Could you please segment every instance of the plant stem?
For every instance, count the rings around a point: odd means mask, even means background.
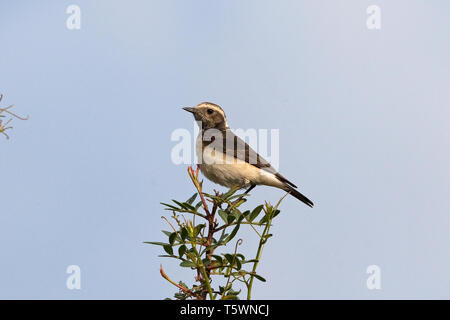
[[[268,232],[270,228],[271,218],[270,216],[270,219],[266,222],[268,222],[260,239],[259,245],[258,247],[254,265],[253,266],[252,273],[248,287],[247,298],[247,300],[251,300],[251,294],[254,277],[254,275],[256,272],[257,267],[262,254],[262,252],[265,242],[264,236],[269,233]]]
[[[270,233],[269,232],[272,222],[273,215],[282,201],[287,195],[289,193],[287,193],[278,201],[277,206],[273,207],[266,203],[266,208],[271,211],[265,213],[269,215],[269,216],[266,222],[267,222],[261,237],[260,240],[255,260],[256,260],[253,267],[252,271],[252,275],[251,275],[249,284],[247,286],[248,290],[247,295],[247,300],[251,300],[251,294],[254,277],[254,275],[256,272],[257,267],[261,257],[263,248],[267,240],[266,236]]]
[[[244,241],[241,239],[239,239],[236,243],[233,257],[229,270],[227,282],[224,288],[221,298],[223,300],[228,287],[229,287],[230,281],[231,275],[235,261],[237,252],[237,247]],[[231,280],[231,284],[232,286],[232,284],[234,280],[232,282]],[[230,287],[231,289],[231,285]]]
[[[210,278],[209,278],[202,260],[201,257],[195,247],[193,243],[192,245],[194,250],[194,252],[198,259],[198,266],[200,269],[202,273],[204,280],[206,286],[211,300],[213,300],[213,293],[210,284]]]

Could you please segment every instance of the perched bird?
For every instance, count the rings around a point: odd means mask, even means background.
[[[235,187],[244,188],[248,188],[247,193],[257,185],[265,185],[275,187],[286,191],[307,205],[313,208],[313,202],[296,190],[297,186],[285,178],[280,174],[264,159],[257,153],[244,141],[235,135],[229,128],[224,111],[220,106],[213,103],[203,102],[193,108],[187,107],[182,109],[193,114],[195,119],[200,126],[200,130],[196,144],[196,154],[198,158],[200,170],[206,178],[216,183],[229,188]]]

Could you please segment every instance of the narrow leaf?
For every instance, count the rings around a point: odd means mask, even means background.
[[[199,201],[195,206],[195,211],[196,211],[201,207],[202,203],[202,201]]]
[[[263,205],[259,205],[261,206],[256,207],[252,212],[248,218],[248,219],[251,223],[260,213],[263,207]]]
[[[171,234],[171,232],[169,231],[162,230],[162,231],[165,235],[169,237]]]
[[[228,215],[225,211],[221,210],[219,210],[218,213],[219,215],[225,223],[228,223]]]
[[[196,266],[193,262],[189,261],[184,261],[180,263],[181,268],[182,267],[186,267],[195,268]]]
[[[179,208],[174,206],[170,204],[164,203],[161,202],[161,204],[170,208],[171,209],[173,209],[178,210]]]
[[[194,195],[189,198],[186,202],[187,203],[192,204],[195,200],[197,196],[197,193],[194,194]]]
[[[257,274],[253,274],[255,273],[251,274],[257,279],[263,282],[266,282],[266,279],[261,276]]]
[[[161,246],[168,245],[167,243],[157,242],[143,242],[146,244],[159,245]]]
[[[231,233],[227,238],[225,241],[225,244],[232,240],[234,238],[240,227],[240,224],[237,224]]]

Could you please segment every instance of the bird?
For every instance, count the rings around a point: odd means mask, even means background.
[[[188,112],[192,113],[200,129],[196,142],[196,154],[199,161],[198,165],[200,170],[205,177],[211,181],[220,185],[230,188],[247,188],[246,193],[250,192],[256,185],[264,185],[278,188],[287,192],[308,206],[313,207],[314,203],[304,195],[297,190],[297,186],[292,183],[273,168],[270,163],[263,158],[244,141],[234,134],[228,125],[226,116],[224,111],[219,105],[209,102],[203,102],[193,107],[183,107],[182,109]]]

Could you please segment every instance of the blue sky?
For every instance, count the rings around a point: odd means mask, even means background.
[[[175,166],[170,159],[172,131],[178,128],[192,129],[192,118],[179,108],[210,100],[224,107],[231,128],[280,129],[280,172],[299,186],[317,205],[311,210],[293,198],[285,199],[273,230],[274,236],[266,247],[259,271],[269,282],[255,285],[254,298],[290,299],[333,298],[387,299],[392,298],[449,298],[450,238],[450,136],[447,123],[450,115],[448,16],[450,2],[442,1],[213,1],[29,1],[0,4],[0,93],[5,94],[1,106],[15,104],[15,112],[30,115],[30,121],[14,121],[8,142],[0,136],[0,298],[69,299],[158,299],[173,295],[174,288],[159,276],[160,262],[172,278],[192,282],[191,273],[178,267],[177,263],[157,258],[161,250],[141,243],[150,240],[162,240],[162,209],[159,203],[174,199],[186,199],[194,193],[186,174],[186,165]],[[249,207],[267,200],[275,203],[284,193],[264,186],[253,190]],[[81,7],[82,21],[81,30],[66,29],[66,7],[73,3]],[[366,8],[374,3],[381,8],[382,24],[380,31],[366,29]],[[81,266],[81,290],[66,289],[66,267],[73,264]],[[374,264],[381,267],[381,290],[366,289],[366,267]],[[254,254],[254,236],[250,230],[243,233],[243,251]],[[206,188],[218,188],[211,183],[204,183]]]

